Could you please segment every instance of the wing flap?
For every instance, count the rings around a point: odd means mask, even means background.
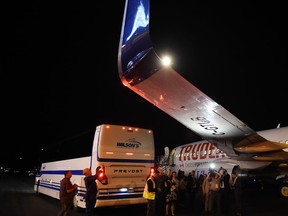
[[[287,144],[279,143],[266,140],[262,142],[248,143],[244,145],[239,145],[234,147],[235,150],[239,152],[246,153],[251,153],[268,152],[279,151],[284,149],[287,148]]]

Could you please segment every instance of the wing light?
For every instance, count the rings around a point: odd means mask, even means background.
[[[165,56],[161,59],[163,66],[170,66],[172,64],[172,60],[169,56]]]

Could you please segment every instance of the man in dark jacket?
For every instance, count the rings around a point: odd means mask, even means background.
[[[167,183],[168,179],[167,175],[166,175],[161,167],[158,167],[157,169],[159,172],[159,174],[156,180],[157,188],[159,188],[159,190],[157,194],[156,208],[156,212],[157,216],[166,216],[166,203],[167,187],[168,187]]]
[[[230,181],[231,188],[234,194],[235,203],[236,211],[236,216],[241,216],[242,214],[242,186],[241,179],[240,179],[235,171],[234,170],[231,174],[231,183]]]
[[[88,216],[92,216],[93,214],[94,208],[96,204],[97,194],[97,185],[96,181],[98,177],[98,172],[100,168],[100,165],[96,170],[96,174],[94,175],[92,175],[92,173],[90,169],[89,168],[85,168],[83,171],[83,173],[85,176],[84,180],[86,188],[85,200],[86,204],[85,215]]]

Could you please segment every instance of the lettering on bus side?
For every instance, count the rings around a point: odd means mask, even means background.
[[[208,142],[204,142],[202,143],[194,144],[182,146],[179,153],[179,161],[185,161],[194,160],[192,161],[199,160],[203,160],[208,158],[209,159],[222,158],[226,157],[226,154],[224,152],[217,148],[215,146]]]
[[[113,173],[114,171],[114,173],[118,173],[131,174],[129,173],[138,174],[143,173],[143,170],[141,169],[114,169]]]
[[[134,139],[129,139],[123,142],[117,142],[117,147],[126,148],[139,148],[142,144]]]

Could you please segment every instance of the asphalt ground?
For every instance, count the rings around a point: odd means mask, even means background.
[[[59,200],[43,195],[37,195],[34,191],[33,187],[34,183],[34,177],[22,175],[0,175],[0,216],[51,216],[56,215],[59,210],[60,206]],[[243,216],[288,216],[288,200],[279,197],[273,188],[262,190],[258,188],[250,188],[245,190],[243,196]],[[95,209],[95,215],[100,216],[114,215],[137,216],[146,216],[146,205],[139,205],[137,206]],[[191,215],[199,216],[206,215],[202,210],[201,205],[199,205],[199,199],[197,198],[193,205],[189,204],[176,206],[175,214],[178,216]],[[222,216],[234,216],[233,208],[233,204],[227,204],[227,214]],[[84,215],[83,211],[72,210],[71,216],[77,216]]]

